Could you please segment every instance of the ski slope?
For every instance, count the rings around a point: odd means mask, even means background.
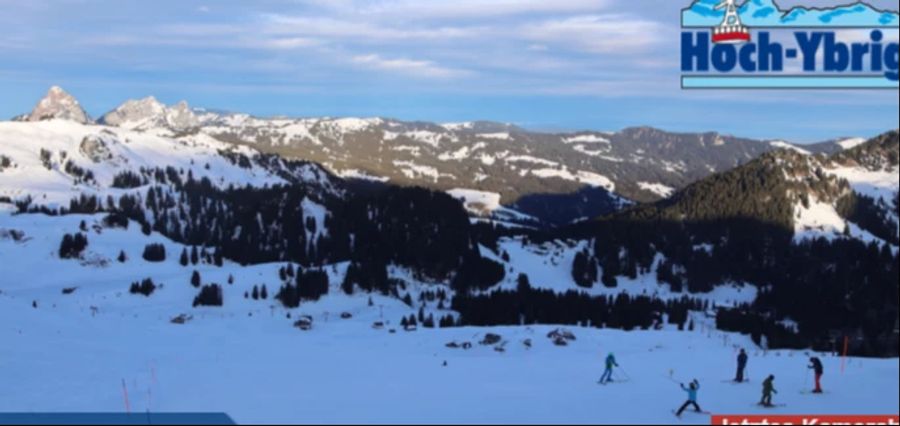
[[[182,267],[177,261],[183,247],[155,234],[145,237],[134,223],[128,230],[93,227],[103,216],[11,216],[8,207],[0,207],[0,230],[25,232],[20,241],[0,237],[0,260],[0,278],[0,412],[126,411],[126,398],[131,412],[223,411],[240,423],[444,423],[709,424],[707,416],[687,414],[680,421],[670,413],[686,399],[676,383],[697,379],[701,381],[700,404],[716,414],[887,414],[899,412],[900,364],[898,360],[851,360],[842,376],[839,358],[826,356],[825,396],[801,394],[811,386],[804,352],[761,352],[745,337],[712,331],[704,316],[695,315],[696,329],[690,333],[673,330],[630,332],[569,327],[578,339],[565,347],[555,346],[546,336],[554,326],[438,329],[390,333],[401,317],[416,311],[393,298],[361,294],[346,296],[337,289],[346,265],[327,266],[332,284],[330,296],[288,312],[270,298],[277,292],[279,264],[242,267],[232,264]],[[83,219],[90,228],[86,263],[59,260],[55,254],[62,233],[75,232]],[[199,270],[205,283],[216,282],[224,286],[224,308],[191,308],[190,301],[198,291],[189,284],[191,271]],[[776,374],[777,402],[788,406],[767,412],[757,407],[762,375]],[[734,375],[734,360],[738,346],[750,349],[749,384],[724,383]],[[614,351],[622,367],[615,377],[629,380],[604,386],[597,385],[606,353]],[[165,285],[148,298],[127,293],[129,283],[149,277]],[[141,260],[141,251],[149,241],[166,245],[167,261],[153,264]],[[268,287],[269,301],[244,300],[242,293],[261,283]],[[502,335],[505,352],[477,344],[487,332]],[[301,313],[315,318],[314,329],[305,333],[291,326]],[[170,319],[183,313],[194,317],[185,325],[170,324]],[[474,343],[472,350],[445,348],[446,343]],[[114,260],[121,249],[130,257],[124,265]],[[429,304],[428,313],[448,314]],[[380,320],[388,323],[385,329],[372,328]],[[521,255],[507,243],[514,259]],[[68,296],[61,290],[78,287]],[[413,291],[425,284],[412,282]]]

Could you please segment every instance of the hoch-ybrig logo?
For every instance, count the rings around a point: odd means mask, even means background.
[[[898,89],[898,32],[900,28],[900,16],[896,10],[883,10],[864,2],[826,8],[801,6],[783,10],[774,0],[693,0],[692,4],[682,11],[681,53],[682,87],[688,89]]]

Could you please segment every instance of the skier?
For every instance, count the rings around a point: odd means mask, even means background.
[[[613,381],[612,379],[613,369],[619,366],[618,365],[614,354],[610,353],[607,357],[605,362],[606,368],[604,373],[600,380],[600,384],[605,384]]]
[[[702,410],[698,404],[698,392],[700,388],[699,382],[695,379],[688,387],[681,383],[681,387],[688,395],[688,400],[678,411],[676,416],[680,418],[683,413],[688,407],[693,406],[696,413],[702,413]]]
[[[737,374],[735,380],[736,383],[743,383],[745,379],[745,370],[747,366],[748,360],[748,356],[745,350],[742,348],[738,357],[738,365]]]
[[[818,394],[824,393],[821,386],[821,380],[824,373],[824,367],[820,359],[816,357],[812,357],[810,360],[810,364],[808,368],[813,370],[815,374],[815,388],[812,392]]]
[[[764,407],[773,407],[772,399],[774,394],[778,393],[774,386],[775,375],[770,375],[763,383],[763,396],[760,405]]]

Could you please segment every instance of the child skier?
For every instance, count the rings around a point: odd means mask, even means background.
[[[604,373],[600,380],[600,384],[605,384],[612,381],[613,368],[619,367],[618,366],[614,353],[610,353],[607,357],[605,363],[606,368]]]
[[[816,357],[812,357],[810,360],[810,364],[808,368],[814,370],[815,376],[815,388],[812,392],[818,394],[824,393],[821,386],[821,380],[824,373],[824,367],[820,359]]]
[[[738,357],[738,365],[737,374],[735,380],[736,383],[743,383],[745,379],[745,370],[747,366],[748,360],[748,356],[745,350],[742,348]]]
[[[778,393],[774,386],[775,375],[770,375],[763,383],[763,395],[761,400],[760,405],[764,407],[773,407],[772,398],[773,400],[773,395]]]
[[[688,407],[693,406],[696,413],[702,413],[702,410],[698,404],[698,392],[700,388],[699,382],[695,379],[688,387],[681,383],[681,387],[688,395],[688,400],[678,411],[676,416],[680,418],[683,413]]]

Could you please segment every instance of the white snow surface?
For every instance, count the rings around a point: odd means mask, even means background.
[[[604,188],[611,192],[615,192],[615,184],[608,178],[602,175],[591,172],[579,171],[573,173],[567,169],[558,169],[544,168],[527,171],[528,173],[541,178],[557,178],[581,183],[585,185]]]
[[[671,196],[675,191],[675,189],[660,183],[638,182],[638,186],[642,189],[646,191],[652,192],[664,198]]]
[[[306,233],[307,251],[309,251],[314,245],[318,243],[319,238],[328,236],[328,230],[326,227],[326,219],[329,214],[327,208],[322,205],[315,202],[307,197],[301,201],[301,208],[303,212],[304,228]],[[314,230],[310,231],[306,226],[306,221],[311,218],[314,225]]]
[[[479,137],[483,139],[504,140],[510,140],[513,138],[509,132],[498,132],[496,133],[486,133],[478,134],[478,138]]]
[[[836,176],[847,180],[850,184],[854,191],[877,200],[881,200],[889,205],[893,202],[893,198],[900,188],[900,171],[896,170],[889,170],[873,171],[860,167],[840,167],[836,168],[826,169],[826,171]]]
[[[900,218],[897,217],[896,212],[893,208],[893,201],[895,196],[900,189],[900,174],[897,169],[886,169],[875,171],[866,169],[862,167],[837,167],[835,168],[826,169],[826,172],[843,179],[847,180],[854,192],[872,198],[877,202],[881,202],[886,211],[893,219],[898,226],[898,232],[900,232]]]
[[[458,188],[447,191],[448,194],[461,201],[468,212],[473,215],[479,217],[492,217],[504,220],[508,220],[532,222],[539,222],[536,218],[518,211],[502,206],[501,201],[501,196],[499,193],[475,190],[471,189],[462,189]]]
[[[593,134],[586,134],[564,138],[563,141],[566,144],[580,143],[583,144],[597,143],[602,144],[609,144],[611,143],[609,139],[605,137]]]
[[[864,138],[847,138],[836,143],[845,150],[851,149],[863,144],[868,140]]]
[[[494,289],[514,290],[517,286],[517,277],[522,273],[528,275],[533,288],[553,290],[558,293],[576,291],[595,296],[605,296],[623,294],[654,297],[664,300],[679,299],[686,296],[712,302],[720,306],[731,306],[755,302],[758,292],[754,286],[732,283],[724,283],[709,294],[694,294],[673,292],[667,284],[660,284],[656,279],[656,268],[664,260],[663,256],[658,256],[651,270],[633,280],[625,277],[617,277],[619,285],[615,288],[607,288],[598,282],[592,289],[584,289],[575,283],[571,273],[571,266],[577,253],[585,249],[588,243],[582,241],[554,241],[539,245],[527,244],[520,238],[502,238],[499,243],[501,253],[506,252],[511,258],[505,280]],[[497,261],[501,259],[484,247],[481,252]]]
[[[776,148],[781,149],[791,150],[799,153],[805,155],[812,155],[812,153],[797,146],[784,141],[771,141],[770,144],[771,146]]]
[[[336,171],[336,174],[342,178],[347,179],[354,179],[371,181],[376,182],[387,182],[390,178],[381,177],[370,174],[368,172],[357,169],[348,169],[346,170],[342,170]]]
[[[801,241],[809,239],[823,238],[832,239],[844,237],[845,230],[850,230],[850,238],[856,238],[868,243],[874,241],[883,245],[883,241],[851,222],[847,221],[839,215],[834,205],[811,198],[808,209],[800,203],[794,206],[795,226],[794,241]]]

